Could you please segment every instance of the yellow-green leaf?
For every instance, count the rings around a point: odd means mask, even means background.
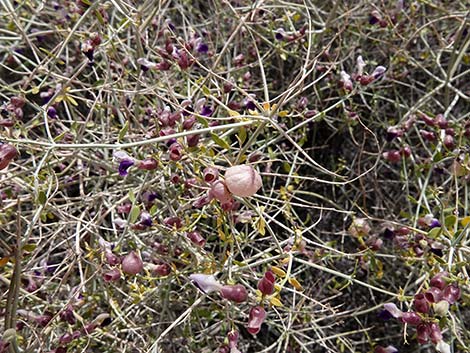
[[[211,137],[216,144],[225,149],[230,149],[230,145],[224,140],[215,134],[214,133],[210,133]]]
[[[282,302],[277,298],[275,297],[271,297],[270,300],[270,304],[274,306],[281,307],[283,306]]]
[[[279,277],[283,278],[284,277],[286,276],[286,272],[280,268],[275,266],[272,266],[271,269],[272,272]]]

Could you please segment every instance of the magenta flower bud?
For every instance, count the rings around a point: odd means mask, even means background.
[[[401,318],[402,322],[403,322],[410,325],[415,326],[419,325],[422,321],[421,317],[415,312],[403,312],[403,314]]]
[[[204,181],[208,183],[212,183],[216,181],[218,178],[219,173],[217,169],[213,167],[208,167],[204,169],[203,173],[203,177]]]
[[[109,265],[114,266],[118,265],[122,262],[121,261],[120,257],[113,253],[110,249],[106,249],[105,252],[105,257],[106,261]]]
[[[264,275],[264,276],[258,283],[258,288],[264,296],[265,295],[271,295],[274,291],[275,276],[273,272],[271,271],[267,271]]]
[[[229,346],[232,350],[232,348],[236,348],[238,339],[239,337],[239,332],[237,331],[230,331],[227,335],[227,337],[229,342]]]
[[[71,342],[72,342],[73,338],[72,334],[68,333],[66,333],[59,338],[59,343],[65,345]]]
[[[390,345],[386,347],[378,346],[376,346],[374,350],[374,353],[396,353],[399,351],[393,346]]]
[[[86,324],[82,330],[82,333],[86,335],[87,335],[91,333],[96,329],[97,325],[98,324],[92,323],[88,323],[90,324]]]
[[[386,140],[389,142],[398,137],[399,137],[403,136],[404,132],[402,129],[396,126],[391,126],[387,129]]]
[[[191,242],[198,246],[202,247],[204,246],[206,241],[198,231],[193,231],[186,234],[186,235]]]
[[[390,162],[395,163],[399,162],[401,159],[401,155],[400,151],[396,150],[392,150],[384,152],[383,153],[382,155],[384,159]]]
[[[441,300],[442,296],[442,292],[439,288],[435,287],[430,287],[424,294],[424,295],[427,301],[431,303],[436,303]]]
[[[416,330],[417,332],[417,337],[418,341],[420,344],[424,344],[428,342],[431,331],[428,325],[424,323],[418,325]]]
[[[34,321],[39,325],[43,327],[46,327],[52,319],[53,315],[49,312],[45,312],[43,315],[39,315],[34,317]]]
[[[235,285],[225,285],[221,288],[220,293],[222,297],[229,300],[237,303],[241,303],[247,300],[248,294],[246,289],[243,285],[239,284]]]
[[[432,132],[424,130],[420,130],[419,132],[424,139],[428,141],[434,141],[436,140],[436,136],[434,132]]]
[[[204,195],[196,199],[192,204],[192,206],[196,208],[201,208],[206,205],[210,203],[211,197],[208,196],[208,195]]]
[[[455,146],[455,142],[453,136],[449,135],[445,135],[444,140],[443,138],[443,143],[445,147],[449,149],[453,149]]]
[[[196,121],[196,117],[194,116],[189,116],[191,117],[186,118],[183,122],[182,126],[184,130],[190,130],[192,128]]]
[[[182,157],[182,146],[178,143],[176,142],[172,144],[169,149],[169,158],[173,161],[179,161]]]
[[[438,288],[442,290],[447,286],[447,281],[446,283],[445,277],[449,277],[449,273],[447,271],[443,271],[438,273],[430,279],[430,286]]]
[[[423,113],[420,114],[420,119],[425,122],[426,125],[433,127],[437,124],[436,123],[434,119]]]
[[[209,191],[209,196],[210,198],[214,198],[220,202],[225,203],[229,202],[232,198],[230,193],[227,188],[225,184],[222,180],[217,180],[211,185],[211,189]]]
[[[400,149],[400,153],[403,157],[407,158],[411,156],[411,152],[412,152],[410,147],[409,146],[405,146]]]
[[[159,264],[154,267],[152,271],[156,274],[160,276],[167,276],[169,275],[171,271],[171,267],[167,264],[165,263],[163,264]]]
[[[453,284],[448,286],[443,290],[442,299],[448,301],[451,305],[453,304],[460,299],[461,295],[461,291],[459,287],[455,284]]]
[[[219,291],[221,290],[223,286],[217,281],[213,275],[201,274],[193,274],[189,276],[189,279],[193,281],[197,287],[205,293],[208,294],[215,291]]]
[[[73,307],[70,305],[68,305],[66,309],[64,311],[60,312],[60,317],[63,321],[67,322],[72,325],[75,324],[76,320],[74,315],[73,312]]]
[[[163,222],[167,227],[174,228],[178,229],[182,227],[182,219],[176,216],[172,216],[164,219]]]
[[[9,144],[1,144],[0,147],[0,170],[5,169],[8,165],[18,154],[18,152],[15,147]]]
[[[121,276],[119,269],[115,268],[103,274],[102,276],[105,282],[110,282],[119,280]]]
[[[435,118],[434,120],[436,125],[441,129],[447,129],[449,124],[448,125],[448,121],[446,119],[443,114],[438,114]]]
[[[260,306],[256,306],[251,308],[249,315],[248,323],[247,325],[247,329],[251,334],[256,335],[260,330],[261,326],[264,321],[266,317],[266,312],[264,308]]]
[[[424,295],[425,294],[419,293],[421,294],[416,294],[414,297],[414,307],[417,312],[424,313],[428,313],[430,308],[430,306]]]
[[[430,338],[433,343],[436,344],[443,339],[443,337],[441,331],[441,330],[438,324],[433,322],[429,324],[430,332]]]
[[[143,269],[143,262],[139,255],[134,251],[132,251],[124,257],[121,264],[122,270],[125,273],[131,275],[135,275],[142,271]]]
[[[138,168],[142,170],[153,170],[157,168],[158,167],[158,163],[156,159],[152,158],[147,158],[143,160],[138,164]]]
[[[228,168],[225,173],[225,184],[228,190],[233,194],[240,197],[248,197],[253,195],[260,189],[262,185],[262,181],[261,177],[257,171],[252,167],[248,165],[239,165]]]
[[[200,137],[200,134],[193,134],[186,137],[187,141],[188,147],[196,147],[198,145]]]

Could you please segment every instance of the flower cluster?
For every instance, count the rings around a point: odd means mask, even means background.
[[[430,341],[436,345],[436,349],[442,353],[450,352],[450,348],[448,344],[443,341],[443,337],[439,323],[441,317],[445,317],[449,311],[449,306],[454,304],[461,298],[461,291],[459,287],[456,283],[449,283],[450,278],[448,272],[443,271],[436,274],[430,281],[430,286],[425,292],[417,293],[414,297],[413,303],[414,311],[403,312],[393,303],[388,303],[384,304],[385,312],[404,323],[416,327],[416,331],[417,339],[420,344],[424,344]]]

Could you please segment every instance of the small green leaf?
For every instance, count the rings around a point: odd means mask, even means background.
[[[205,94],[203,95],[210,96],[211,93],[209,88],[207,86],[203,85],[202,88],[202,92]]]
[[[137,206],[133,206],[130,213],[130,223],[135,223],[138,218],[140,214],[140,208]]]
[[[436,228],[432,228],[428,233],[428,236],[432,239],[437,239],[440,234],[442,230],[440,227],[434,227]]]
[[[124,137],[128,131],[129,127],[129,121],[126,121],[126,122],[120,131],[118,137],[118,141],[121,141]]]
[[[39,191],[37,198],[37,200],[41,205],[45,205],[47,201],[47,197],[44,191]]]
[[[242,126],[242,128],[241,126],[238,133],[238,137],[240,141],[240,145],[244,145],[242,144],[246,141],[247,135],[246,128]]]
[[[134,203],[136,198],[135,199],[135,195],[133,191],[134,190],[130,190],[128,193],[129,200],[133,203]]]
[[[230,147],[228,143],[224,140],[215,134],[213,133],[211,133],[211,137],[216,144],[225,149],[230,149]]]
[[[36,244],[28,244],[24,245],[22,249],[27,252],[33,252],[36,248],[37,247]]]
[[[455,224],[457,221],[457,217],[454,215],[450,215],[445,218],[445,224],[446,228],[452,228]]]

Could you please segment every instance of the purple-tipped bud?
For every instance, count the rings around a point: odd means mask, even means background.
[[[442,292],[439,288],[435,287],[430,287],[424,294],[424,295],[427,301],[431,303],[436,303],[441,300],[442,296]]]
[[[387,129],[386,140],[389,142],[398,137],[399,137],[403,136],[404,132],[402,129],[396,126],[392,126]]]
[[[387,69],[383,66],[377,66],[373,72],[371,76],[373,76],[374,79],[378,79],[378,78],[382,77]]]
[[[121,264],[122,270],[125,273],[131,275],[135,275],[139,273],[143,270],[143,262],[139,255],[136,252],[132,251],[124,257]]]
[[[223,286],[217,281],[213,275],[201,274],[193,274],[189,276],[189,277],[200,290],[207,294],[208,294],[215,291],[219,291],[221,290]]]
[[[223,204],[229,202],[232,198],[232,197],[225,184],[222,180],[216,180],[211,186],[211,188],[209,192],[209,196],[210,198],[214,198]]]
[[[5,169],[8,165],[18,154],[18,152],[15,147],[9,144],[1,144],[0,147],[0,170]]]
[[[428,313],[430,309],[430,307],[429,303],[425,297],[425,295],[421,293],[414,295],[414,307],[417,312],[424,313]]]
[[[102,276],[105,282],[110,282],[119,280],[121,276],[121,273],[118,268],[115,268],[103,274]]]
[[[202,247],[204,246],[206,241],[198,231],[193,231],[186,234],[186,235],[191,242],[196,245]]]
[[[400,149],[400,153],[403,157],[407,158],[411,156],[411,152],[412,152],[410,147],[409,146],[405,146]]]
[[[221,288],[220,293],[222,297],[229,300],[237,303],[241,303],[247,300],[248,294],[246,289],[243,285],[239,284],[235,285],[225,285]]]
[[[232,348],[236,348],[238,339],[239,337],[239,332],[237,331],[230,331],[227,335],[227,337],[229,342],[229,346],[232,350]]]
[[[448,286],[443,290],[442,299],[448,301],[451,305],[458,301],[460,299],[461,295],[461,291],[459,287],[455,284],[453,284]]]
[[[204,181],[208,183],[212,183],[216,181],[218,178],[219,173],[217,169],[213,167],[208,167],[204,169],[203,173],[203,177]]]
[[[438,273],[430,279],[430,286],[438,288],[442,290],[447,286],[447,281],[446,283],[445,277],[449,277],[449,273],[447,271],[443,271]]]
[[[265,295],[271,295],[274,291],[275,276],[273,272],[271,271],[267,271],[264,275],[264,276],[258,283],[258,288],[264,296]]]
[[[421,317],[415,312],[404,312],[401,318],[402,322],[403,322],[410,325],[415,326],[419,325],[422,321]]]
[[[118,265],[122,262],[121,261],[120,257],[113,253],[110,249],[106,249],[105,252],[105,257],[106,261],[109,265],[114,266]]]
[[[264,308],[260,306],[254,306],[256,307],[252,307],[249,314],[249,318],[247,326],[247,330],[252,334],[256,335],[260,330],[261,326],[264,321],[266,317],[266,312]]]
[[[424,344],[428,342],[430,335],[431,331],[429,326],[427,326],[429,325],[424,323],[419,325],[418,325],[416,330],[417,332],[417,337],[418,341],[420,344]]]
[[[158,163],[156,159],[152,158],[147,158],[143,160],[138,164],[138,168],[142,170],[153,170],[157,168],[158,167]]]

